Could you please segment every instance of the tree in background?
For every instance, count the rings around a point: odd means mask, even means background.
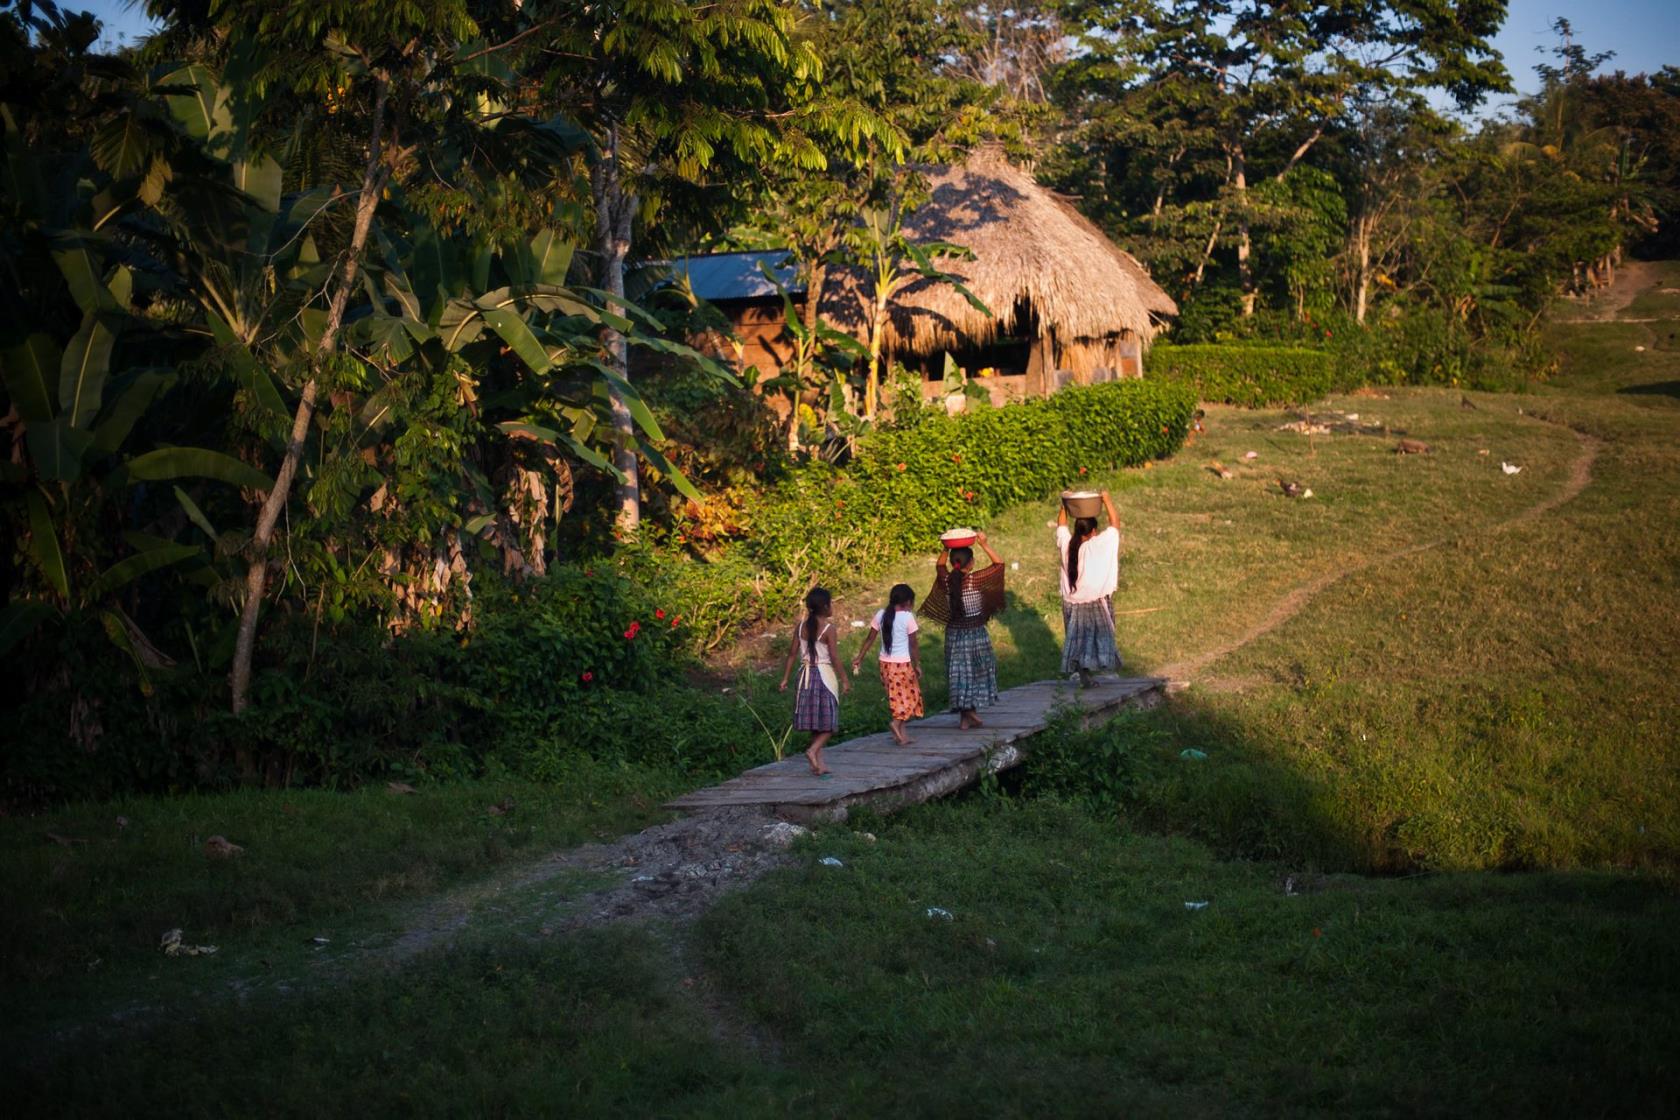
[[[1504,16],[1504,0],[1448,5],[1421,5],[1374,0],[1357,3],[1276,3],[1271,0],[1183,0],[1159,6],[1121,0],[1076,5],[1072,14],[1087,29],[1081,41],[1084,56],[1059,85],[1060,96],[1075,114],[1075,147],[1103,146],[1123,160],[1122,144],[1142,139],[1140,167],[1117,176],[1131,188],[1121,218],[1157,232],[1174,230],[1182,243],[1168,258],[1195,264],[1179,280],[1193,290],[1202,284],[1213,254],[1224,244],[1232,253],[1242,316],[1253,315],[1258,299],[1251,187],[1260,177],[1279,182],[1345,123],[1357,104],[1382,102],[1412,91],[1441,88],[1467,108],[1506,82],[1488,41]],[[1090,158],[1063,159],[1065,168],[1091,167]],[[1103,102],[1124,102],[1116,113]]]

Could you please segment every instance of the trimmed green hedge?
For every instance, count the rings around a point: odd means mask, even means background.
[[[936,549],[938,533],[956,524],[982,524],[989,516],[1021,502],[1044,498],[1098,470],[1136,465],[1171,454],[1183,443],[1198,400],[1189,387],[1147,380],[1134,380],[1065,389],[1052,396],[949,416],[936,412],[921,415],[909,426],[878,430],[861,440],[855,459],[842,470],[813,464],[769,491],[751,519],[751,532],[743,546],[772,582],[771,594],[796,596],[813,581],[832,580],[862,571],[893,554]]]
[[[1250,407],[1303,404],[1357,384],[1361,378],[1350,368],[1339,371],[1337,357],[1325,351],[1300,347],[1220,344],[1156,345],[1146,359],[1146,378],[1192,387],[1203,401]]]

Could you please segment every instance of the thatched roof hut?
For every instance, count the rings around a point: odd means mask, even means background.
[[[885,348],[897,359],[937,371],[931,360],[949,353],[981,362],[988,348],[1013,345],[1016,353],[1026,352],[1023,391],[1035,395],[1054,389],[1050,371],[1069,371],[1077,381],[1141,374],[1143,350],[1178,308],[1137,260],[1116,246],[1067,199],[1039,185],[1028,173],[1010,165],[998,147],[976,151],[963,164],[933,169],[928,175],[931,198],[903,222],[912,240],[949,242],[970,249],[974,259],[939,258],[937,265],[957,277],[989,308],[991,317],[976,310],[950,284],[917,279],[899,291],[891,301]],[[867,330],[869,287],[858,275],[848,273],[829,281],[821,307],[824,319],[861,337]]]

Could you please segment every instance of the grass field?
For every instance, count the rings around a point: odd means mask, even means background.
[[[938,1114],[1663,1114],[1680,1093],[1680,978],[1672,949],[1680,852],[1680,443],[1680,265],[1650,266],[1618,321],[1554,323],[1560,375],[1527,396],[1398,389],[1319,404],[1386,432],[1306,436],[1281,430],[1286,413],[1211,409],[1207,434],[1173,461],[1108,477],[1126,521],[1119,626],[1129,669],[1188,681],[1169,707],[1048,746],[1022,776],[949,803],[824,831],[800,850],[799,866],[724,902],[692,929],[614,929],[550,939],[510,921],[483,923],[461,946],[395,967],[310,976],[307,941],[324,926],[377,946],[412,901],[566,844],[645,823],[681,776],[591,773],[554,790],[506,784],[389,793],[252,795],[73,807],[44,818],[0,821],[0,880],[15,899],[6,921],[11,1074],[30,1112],[304,1113],[781,1115]],[[988,528],[1011,569],[1012,608],[993,627],[1006,686],[1053,673],[1060,632],[1047,507],[1016,509]],[[785,648],[777,635],[739,650],[735,687],[777,729],[788,714],[764,667]],[[843,622],[869,617],[891,582],[930,583],[932,559],[920,556],[837,604]],[[304,977],[292,995],[226,999],[228,982],[267,963]],[[843,710],[844,735],[885,726],[879,686],[867,680]],[[172,1007],[165,1022],[53,1033],[134,1004]],[[222,948],[217,957],[164,959],[151,946],[172,925]],[[209,862],[198,848],[214,832],[247,846],[239,861]],[[924,653],[931,698],[944,692],[933,634]],[[1433,445],[1429,456],[1394,455],[1398,431]],[[1313,499],[1285,499],[1277,476],[1312,487]]]

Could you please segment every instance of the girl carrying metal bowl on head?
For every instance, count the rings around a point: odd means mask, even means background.
[[[1077,675],[1083,687],[1091,686],[1093,672],[1119,669],[1121,661],[1115,642],[1111,598],[1117,586],[1121,523],[1108,491],[1064,493],[1054,534],[1061,560],[1060,585],[1065,635],[1061,669],[1064,675]],[[1100,506],[1110,524],[1099,531],[1096,515]]]

